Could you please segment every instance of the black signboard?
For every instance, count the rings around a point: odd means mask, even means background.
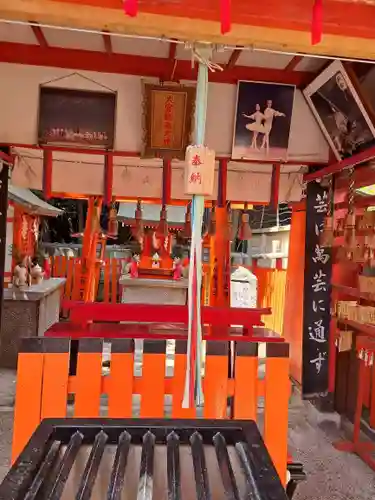
[[[328,207],[328,190],[315,182],[310,182],[307,187],[306,226],[304,298],[303,339],[303,363],[302,390],[304,397],[311,398],[328,393],[328,372],[330,309],[332,261],[331,249],[320,246],[320,236]]]
[[[112,149],[114,142],[116,99],[116,93],[87,91],[47,87],[40,87],[38,140],[40,144],[71,145]]]

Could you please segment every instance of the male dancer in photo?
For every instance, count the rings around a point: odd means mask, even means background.
[[[273,121],[274,117],[285,117],[284,113],[279,112],[272,108],[272,100],[267,100],[267,105],[264,111],[264,135],[262,143],[261,148],[262,149],[266,148],[266,154],[269,155],[269,137],[272,129]]]

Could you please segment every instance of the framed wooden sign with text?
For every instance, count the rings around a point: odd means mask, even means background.
[[[143,157],[155,157],[184,159],[186,147],[190,144],[190,139],[192,130],[195,102],[195,88],[191,87],[176,85],[155,85],[144,83],[144,140]]]

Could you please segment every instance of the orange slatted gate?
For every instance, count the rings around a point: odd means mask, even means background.
[[[73,284],[75,265],[75,259],[73,258],[69,258],[68,261],[67,266],[66,285],[65,283],[64,297],[68,300],[72,299],[72,294]]]
[[[103,264],[104,268],[103,279],[104,280],[103,285],[103,300],[106,304],[110,302],[110,275],[111,271],[110,264],[110,259],[106,257]]]
[[[262,317],[266,327],[281,335],[282,335],[283,331],[285,296],[287,272],[283,269],[263,268],[254,265],[252,266],[242,266],[253,272],[258,281],[258,307],[270,307],[272,310],[272,314]]]
[[[118,270],[119,266],[119,259],[117,259],[113,258],[112,260],[111,258],[111,290],[110,294],[112,303],[117,303],[117,294],[118,284],[119,274]]]
[[[134,341],[127,339],[111,339],[111,362],[108,376],[102,374],[103,341],[99,339],[80,339],[76,376],[69,376],[69,362],[70,340],[55,338],[23,338],[19,356],[17,380],[12,457],[14,461],[43,417],[66,417],[68,409],[68,394],[74,394],[73,416],[85,418],[98,417],[101,413],[101,396],[106,395],[108,400],[106,417],[132,417],[134,408],[132,401],[134,394],[140,398],[139,413],[141,417],[162,418],[169,412],[175,419],[202,416],[202,409],[183,409],[182,404],[185,376],[187,341],[176,341],[173,376],[166,376],[166,340],[144,340],[143,349],[142,376],[134,376]],[[258,397],[264,397],[264,439],[282,481],[285,485],[287,462],[288,405],[290,395],[289,368],[289,346],[285,343],[267,344],[265,379],[258,379],[258,343],[237,343],[235,353],[234,378],[228,378],[228,342],[209,341],[206,346],[205,371],[203,383],[204,395],[203,417],[209,419],[258,419]],[[172,398],[171,411],[165,405],[166,396]],[[228,408],[228,397],[233,399],[233,409]]]

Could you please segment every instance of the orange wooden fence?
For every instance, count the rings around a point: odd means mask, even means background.
[[[266,327],[282,335],[283,329],[286,282],[286,270],[282,270],[257,267],[253,272],[257,276],[258,282],[258,307],[270,307],[272,310],[272,315],[262,317]]]
[[[258,307],[271,307],[272,314],[264,317],[265,326],[282,335],[283,329],[283,323],[286,285],[286,270],[282,270],[256,267],[253,271],[258,279]],[[69,258],[62,256],[56,256],[51,258],[51,263],[52,275],[55,277],[67,277],[65,288],[64,298],[68,299],[79,300],[80,274],[81,258]],[[103,286],[100,292],[100,299],[108,304],[109,302],[116,303],[119,298],[119,289],[118,282],[125,259],[107,258],[97,272],[102,274],[102,281]],[[211,274],[208,265],[204,264],[204,269],[202,303],[208,305],[210,293],[209,291]],[[99,273],[96,281],[99,283]],[[246,268],[252,270],[250,266]]]
[[[281,335],[283,334],[283,329],[286,285],[287,271],[283,269],[267,268],[247,266],[242,266],[249,270],[257,277],[258,283],[258,301],[257,306],[260,308],[272,308],[272,314],[262,317],[266,327]]]
[[[76,376],[69,376],[70,340],[59,338],[28,338],[22,340],[18,361],[12,456],[15,460],[42,419],[66,417],[68,412],[68,395],[75,394],[73,416],[81,418],[91,418],[102,416],[117,418],[128,418],[134,416],[133,395],[140,395],[140,418],[166,418],[165,395],[171,396],[171,406],[170,417],[175,418],[195,418],[201,416],[206,419],[249,419],[258,420],[258,397],[264,397],[264,440],[281,479],[286,484],[288,417],[288,405],[290,393],[289,370],[289,346],[285,343],[267,343],[265,377],[260,380],[258,372],[258,343],[238,342],[236,346],[234,378],[228,378],[228,342],[210,341],[206,343],[205,369],[203,386],[204,394],[204,404],[202,416],[196,410],[182,408],[186,363],[186,341],[176,341],[173,376],[166,376],[166,340],[145,340],[143,347],[142,376],[134,376],[134,342],[130,339],[112,339],[109,375],[103,375],[102,366],[103,339],[80,339]],[[107,403],[103,410],[102,395],[107,395]],[[228,409],[228,397],[233,397],[233,405]]]
[[[51,258],[51,268],[53,277],[65,277],[67,281],[65,286],[64,295],[65,299],[80,300],[80,290],[81,262],[81,258],[68,258],[64,256],[55,256]],[[98,295],[100,278],[102,278],[103,289],[100,291],[101,295],[101,301],[117,303],[119,290],[118,282],[125,259],[108,258],[103,261],[102,266],[98,266],[96,284],[97,288],[96,295]]]

